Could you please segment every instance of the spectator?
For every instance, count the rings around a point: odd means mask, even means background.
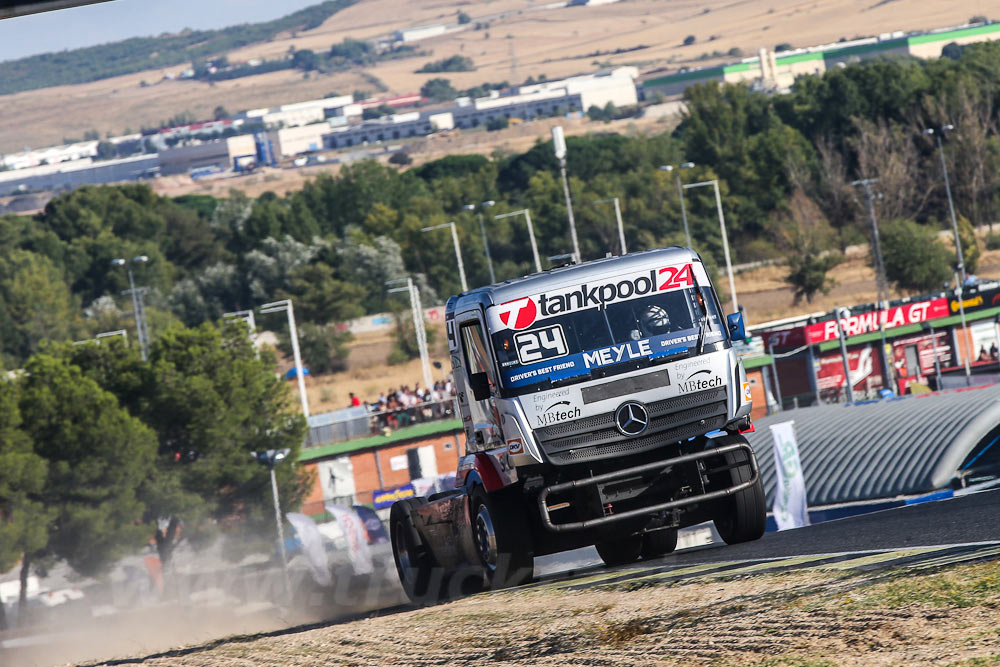
[[[350,407],[360,407],[361,403],[360,399],[352,392],[349,392],[350,400]]]

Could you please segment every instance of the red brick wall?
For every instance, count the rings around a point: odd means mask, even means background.
[[[355,501],[360,504],[371,504],[373,492],[382,488],[391,488],[407,484],[410,480],[408,469],[391,470],[390,459],[396,456],[405,456],[408,450],[429,445],[434,445],[438,475],[456,471],[459,457],[459,447],[464,446],[464,433],[457,431],[398,443],[379,448],[378,455],[384,486],[379,484],[379,478],[374,450],[366,450],[350,455],[353,469],[355,488]],[[317,474],[313,486],[305,502],[307,508],[317,513],[322,511],[323,492]],[[315,470],[316,466],[315,461],[305,464]]]

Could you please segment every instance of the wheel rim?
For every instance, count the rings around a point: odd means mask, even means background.
[[[484,505],[480,505],[479,509],[476,516],[476,544],[479,555],[485,566],[491,571],[496,571],[498,556],[495,530],[493,524],[488,508]]]
[[[401,523],[397,523],[393,537],[393,544],[395,547],[395,554],[397,567],[405,581],[409,582],[413,580],[413,568],[411,555],[408,542],[406,538],[406,527]]]

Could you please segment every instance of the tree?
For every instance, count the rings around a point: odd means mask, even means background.
[[[959,215],[957,218],[957,223],[959,238],[962,248],[963,262],[967,273],[972,274],[976,272],[981,253],[978,239],[975,233],[975,229],[970,221],[964,216]]]
[[[881,226],[880,238],[884,264],[888,280],[894,282],[899,290],[921,293],[936,289],[951,278],[952,272],[953,255],[938,239],[934,230],[909,220],[897,220]]]
[[[61,270],[48,257],[20,249],[11,251],[0,259],[0,326],[3,352],[15,360],[22,361],[38,350],[42,340],[68,340],[78,328],[77,303],[63,279]]]
[[[817,293],[827,294],[838,282],[826,274],[843,260],[842,256],[832,251],[834,232],[817,207],[801,189],[795,192],[785,208],[773,217],[770,226],[770,231],[778,248],[786,254],[789,270],[784,280],[794,288],[794,302],[796,306],[803,298],[810,303]]]
[[[302,417],[291,413],[287,387],[275,376],[273,355],[258,355],[242,322],[229,322],[219,327],[207,323],[195,329],[174,328],[163,333],[151,348],[148,364],[143,364],[134,350],[125,350],[121,344],[66,347],[61,352],[84,369],[87,375],[122,398],[122,402],[155,431],[155,450],[150,471],[142,487],[144,535],[153,535],[163,567],[168,569],[174,550],[181,539],[202,540],[214,534],[221,525],[271,535],[261,528],[273,520],[267,470],[251,459],[250,451],[290,448],[289,463],[277,467],[282,506],[290,510],[298,505],[307,489],[308,476],[294,465],[307,428]]]
[[[353,336],[348,329],[340,330],[333,327],[305,322],[298,327],[299,345],[303,363],[313,375],[345,370],[350,351],[347,344],[353,340]],[[284,329],[279,336],[279,348],[286,357],[291,357],[293,353],[289,333]]]
[[[460,25],[468,24],[471,20],[471,18],[468,14],[463,11],[458,11],[457,16],[457,20]]]
[[[99,141],[97,148],[97,157],[101,160],[109,160],[118,156],[118,147],[113,143],[109,141]]]
[[[684,46],[689,46],[695,43],[697,38],[693,35],[689,35],[684,38],[683,43]]]
[[[115,397],[64,359],[40,353],[26,364],[19,404],[25,432],[30,439],[34,452],[48,463],[44,486],[36,497],[52,514],[44,543],[24,552],[21,569],[22,591],[32,565],[47,556],[62,559],[81,575],[90,576],[103,572],[114,560],[139,547],[148,536],[147,530],[138,523],[145,508],[139,498],[139,490],[149,475],[156,447],[155,436],[148,428],[121,407]]]
[[[499,116],[489,120],[485,126],[487,131],[496,131],[506,129],[509,125],[509,120],[504,116]]]
[[[404,166],[412,164],[413,160],[406,151],[396,151],[388,158],[388,163]]]
[[[443,78],[434,78],[429,80],[420,88],[420,95],[434,102],[442,102],[452,100],[457,96],[457,92],[451,85],[450,80]]]
[[[213,117],[215,121],[229,119],[231,115],[227,109],[223,105],[219,105],[215,107],[213,113]]]
[[[319,64],[319,59],[313,50],[306,49],[296,51],[292,58],[292,67],[307,72],[317,69]]]
[[[19,386],[16,382],[5,380],[0,382],[0,573],[9,571],[25,553],[32,553],[46,546],[48,524],[52,518],[50,513],[38,499],[43,489],[47,470],[46,461],[32,451],[31,443],[22,429],[20,411],[18,406]],[[8,629],[4,606],[0,602],[0,630]]]

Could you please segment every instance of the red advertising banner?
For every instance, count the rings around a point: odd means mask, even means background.
[[[910,385],[915,383],[928,384],[929,378],[935,374],[935,351],[939,366],[947,368],[952,365],[952,352],[948,334],[944,332],[936,332],[933,337],[928,333],[894,340],[892,344],[892,363],[897,385],[896,389],[899,394],[908,394]]]
[[[846,336],[850,337],[878,331],[883,320],[887,329],[950,316],[948,298],[936,298],[931,300],[906,304],[885,310],[873,311],[849,316],[840,320],[840,324]],[[766,348],[779,348],[820,343],[838,338],[837,321],[832,319],[804,326],[765,332],[761,333]]]

